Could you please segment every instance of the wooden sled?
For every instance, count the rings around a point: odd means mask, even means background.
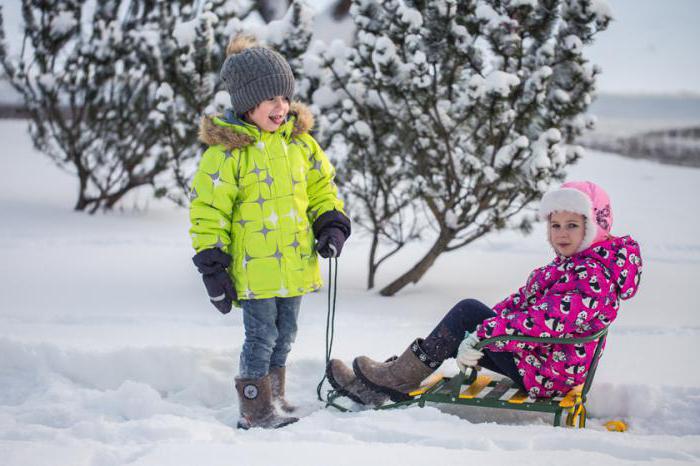
[[[495,380],[486,375],[478,375],[478,371],[472,369],[468,374],[460,372],[452,378],[444,377],[427,378],[425,386],[409,394],[407,400],[383,405],[376,409],[391,409],[416,404],[421,408],[427,403],[437,403],[474,406],[549,413],[554,415],[553,426],[562,426],[562,416],[566,413],[565,426],[584,428],[586,421],[586,398],[594,377],[608,329],[604,329],[588,337],[566,338],[550,338],[515,335],[507,335],[490,338],[479,342],[475,348],[479,349],[499,341],[515,341],[534,342],[544,344],[581,344],[597,340],[593,361],[583,384],[573,388],[564,397],[544,398],[532,398],[526,393],[514,386],[514,382],[507,378]],[[342,395],[332,390],[328,393],[327,406],[333,406],[343,411],[350,411],[334,402]]]

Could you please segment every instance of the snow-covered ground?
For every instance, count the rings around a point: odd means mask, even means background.
[[[646,265],[639,295],[624,306],[609,335],[608,346],[590,396],[590,421],[587,430],[552,428],[547,416],[494,410],[418,408],[381,412],[370,411],[348,414],[322,408],[314,389],[323,373],[326,292],[308,296],[303,302],[298,339],[289,360],[289,399],[301,405],[303,420],[280,431],[239,431],[234,428],[238,408],[233,386],[242,338],[241,315],[235,311],[224,317],[208,304],[202,283],[190,260],[187,212],[165,203],[149,202],[145,194],[132,197],[125,212],[91,216],[71,211],[75,190],[74,180],[33,149],[22,121],[0,121],[0,174],[0,464],[7,466],[218,465],[253,465],[464,464],[480,462],[491,464],[700,464],[700,375],[697,362],[700,346],[700,315],[696,298],[700,265],[700,226],[697,205],[700,194],[700,171],[593,153],[572,169],[570,178],[589,178],[606,187],[613,199],[616,233],[632,233],[641,243]],[[348,360],[361,352],[380,359],[400,351],[416,336],[424,336],[451,305],[463,297],[475,297],[492,304],[520,285],[531,269],[550,260],[541,225],[527,238],[513,232],[496,234],[440,259],[422,282],[389,299],[364,290],[367,241],[358,234],[350,239],[341,259],[334,356]],[[412,252],[385,267],[379,277],[380,284],[390,280],[423,251],[417,245]],[[627,433],[608,433],[601,425],[611,419],[624,419],[631,427]],[[443,370],[454,371],[449,360]]]

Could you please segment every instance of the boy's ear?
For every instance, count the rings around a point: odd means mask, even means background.
[[[251,121],[250,117],[251,113],[255,111],[258,108],[259,104],[246,111],[243,115],[243,116],[246,120],[250,122]]]

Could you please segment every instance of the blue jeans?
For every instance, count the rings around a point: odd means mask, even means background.
[[[260,378],[266,375],[271,367],[284,367],[297,333],[297,321],[301,300],[301,296],[286,298],[275,298],[252,300],[241,300],[241,305],[243,309],[243,320],[245,332],[245,338],[240,357],[239,375],[243,378]]]

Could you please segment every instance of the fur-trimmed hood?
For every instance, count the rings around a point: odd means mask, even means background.
[[[236,124],[222,119],[223,115],[205,116],[200,119],[199,138],[202,142],[208,145],[223,145],[229,150],[238,149],[255,143],[256,139],[251,135],[244,131],[236,131]],[[293,122],[293,128],[289,137],[294,138],[304,133],[308,133],[313,127],[314,119],[313,115],[307,106],[299,102],[292,102],[290,106],[289,117]]]

